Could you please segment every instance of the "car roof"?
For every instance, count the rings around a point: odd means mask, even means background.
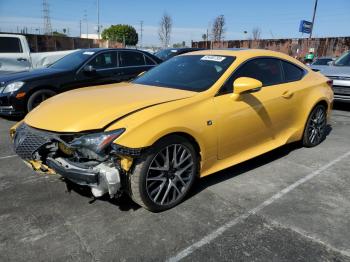
[[[206,55],[233,56],[239,58],[243,60],[256,57],[274,57],[289,61],[293,63],[298,65],[303,68],[309,70],[309,68],[299,61],[288,55],[283,53],[264,49],[256,49],[232,48],[230,49],[217,49],[205,50],[195,51],[183,54],[181,55]]]
[[[80,49],[80,51],[89,51],[93,52],[110,51],[137,51],[144,52],[148,53],[147,52],[139,49],[125,48],[88,48],[84,49]]]

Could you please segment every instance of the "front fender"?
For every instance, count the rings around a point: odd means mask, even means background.
[[[212,99],[207,99],[200,101],[194,101],[191,99],[185,99],[155,106],[135,113],[127,117],[108,127],[107,131],[113,130],[119,128],[126,128],[126,132],[121,135],[114,143],[123,146],[131,148],[140,148],[152,146],[157,141],[163,137],[175,133],[184,133],[193,137],[200,147],[202,160],[216,155],[217,145],[217,135],[215,121],[215,110]],[[210,120],[212,124],[207,124]]]

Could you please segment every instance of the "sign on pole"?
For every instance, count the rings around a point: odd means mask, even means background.
[[[310,22],[305,20],[301,20],[299,28],[299,32],[306,33],[306,34],[310,34],[312,29],[312,22]]]

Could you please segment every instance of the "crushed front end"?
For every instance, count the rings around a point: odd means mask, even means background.
[[[100,197],[107,193],[113,198],[123,191],[123,185],[126,180],[127,172],[130,168],[132,163],[132,157],[123,154],[121,149],[112,142],[126,130],[120,129],[109,132],[66,133],[59,133],[41,130],[28,126],[23,122],[15,126],[11,131],[15,151],[25,162],[30,164],[33,169],[39,172],[50,173],[56,173],[68,180],[79,185],[89,186],[94,197]]]

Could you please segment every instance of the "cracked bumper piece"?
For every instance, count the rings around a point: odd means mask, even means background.
[[[83,168],[79,167],[68,161],[62,158],[55,158],[57,159],[47,158],[47,165],[56,172],[63,177],[79,185],[90,186],[92,194],[96,197],[100,197],[107,193],[112,197],[113,197],[117,194],[121,187],[119,171],[115,168],[109,166],[103,163],[100,164],[93,168]]]
[[[98,171],[94,171],[90,169],[84,169],[73,165],[63,159],[59,159],[57,160],[50,158],[49,158],[45,161],[47,161],[47,165],[63,177],[77,184],[82,185],[97,185],[99,181],[98,175]]]

